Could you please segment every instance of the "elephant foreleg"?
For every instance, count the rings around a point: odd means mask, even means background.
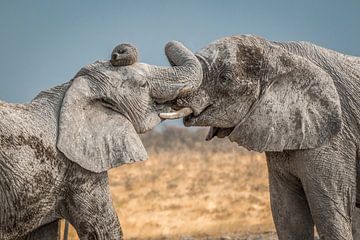
[[[353,239],[356,240],[360,240],[360,208],[355,208],[352,214],[352,229]]]
[[[25,240],[60,240],[60,221],[57,221],[50,223],[39,228],[28,234],[24,239]]]
[[[61,215],[73,225],[77,232],[80,239],[83,240],[117,240],[122,239],[122,233],[119,221],[116,213],[112,205],[108,184],[108,180],[107,173],[93,173],[80,168],[79,166],[74,166],[76,168],[72,174],[71,173],[67,194],[64,205],[61,210]]]
[[[270,193],[272,214],[279,240],[314,240],[314,225],[304,191],[303,191],[300,180],[292,174],[288,168],[284,167],[286,163],[286,159],[281,159],[281,154],[273,153],[267,155],[268,168],[269,172]]]
[[[356,193],[356,148],[351,141],[344,141],[340,138],[339,142],[337,138],[331,145],[326,145],[318,149],[292,152],[291,158],[292,166],[301,181],[310,209],[312,217],[318,232],[321,239],[338,240],[352,240],[352,214],[355,207]]]

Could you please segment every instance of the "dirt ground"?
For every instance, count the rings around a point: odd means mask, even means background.
[[[274,233],[263,233],[261,234],[242,235],[233,235],[218,237],[214,237],[196,238],[191,238],[185,237],[180,240],[277,240],[276,234]]]

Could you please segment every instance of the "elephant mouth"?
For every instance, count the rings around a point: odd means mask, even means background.
[[[219,138],[224,138],[230,135],[234,129],[234,127],[228,128],[222,128],[214,127],[210,127],[210,128],[205,140],[208,141],[209,141],[215,137],[215,136]]]
[[[213,108],[211,108],[211,104],[205,108],[201,113],[197,114],[193,113],[186,117],[185,117],[183,121],[185,126],[189,127],[192,126],[208,126],[206,119],[206,116],[211,115],[212,111],[213,113]],[[218,127],[210,127],[209,131],[205,139],[207,141],[209,141],[215,137],[221,138],[225,138],[231,134],[235,127],[224,128]]]
[[[199,126],[204,125],[200,123],[202,122],[204,117],[207,113],[207,112],[211,111],[211,104],[204,109],[201,113],[197,114],[195,112],[192,108],[188,107],[184,107],[170,112],[162,113],[159,114],[159,117],[164,120],[167,119],[174,119],[183,118],[184,125],[188,127],[193,126]],[[209,141],[215,137],[215,136],[219,138],[224,138],[230,135],[234,129],[235,127],[226,128],[214,127],[210,127],[210,128],[205,140]]]
[[[192,109],[192,113],[187,116],[183,118],[183,122],[186,127],[197,126],[210,126],[206,124],[207,120],[207,116],[211,116],[213,111],[213,108],[211,108],[212,104],[210,104],[200,111],[195,109],[198,109],[196,108],[190,108]]]

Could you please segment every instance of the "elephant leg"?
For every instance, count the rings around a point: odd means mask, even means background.
[[[353,212],[352,221],[352,227],[353,239],[356,240],[360,240],[360,149],[357,154],[357,158],[356,162],[357,164],[356,168],[357,172],[356,177],[356,207]]]
[[[60,240],[60,221],[57,221],[53,222],[38,228],[27,235],[24,239],[25,240]]]
[[[297,151],[292,158],[299,177],[300,177],[308,202],[313,220],[317,230],[321,239],[337,240],[341,239],[346,240],[352,240],[352,213],[355,207],[356,191],[356,168],[355,153],[356,151],[349,141],[344,148],[341,144],[326,146],[318,149],[303,151]]]
[[[286,167],[287,163],[286,154],[278,153],[267,153],[267,159],[269,175],[271,206],[273,218],[279,240],[314,240],[314,225],[304,192],[300,180],[291,173],[289,168]]]
[[[95,239],[100,240],[117,240],[122,239],[122,232],[118,218],[114,208],[113,209],[108,183],[108,177],[106,172],[100,173],[94,173],[87,171],[79,166],[75,166],[75,169],[68,171],[74,171],[69,173],[70,177],[68,184],[67,196],[63,205],[60,211],[61,215],[73,225],[76,230],[78,235],[81,240]]]
[[[122,239],[122,233],[120,225],[115,211],[112,206],[105,206],[98,203],[91,202],[94,206],[89,209],[89,201],[83,201],[81,202],[79,198],[85,195],[80,196],[76,196],[74,200],[78,202],[71,207],[73,212],[73,216],[71,222],[76,230],[78,235],[81,240],[91,240],[95,239],[100,240],[118,240]],[[84,197],[99,197],[95,195],[91,196],[86,196]],[[99,211],[95,215],[95,211]],[[75,213],[76,209],[79,212]],[[106,216],[103,214],[102,213],[106,213]],[[90,220],[92,216],[93,220]],[[103,211],[101,214],[100,211]]]
[[[353,239],[356,240],[360,240],[360,208],[358,208],[356,207],[353,212],[352,215],[352,229]]]

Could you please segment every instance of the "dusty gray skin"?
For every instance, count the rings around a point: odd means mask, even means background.
[[[207,139],[209,140],[215,136],[222,138],[227,136],[231,140],[248,149],[266,153],[269,172],[271,203],[273,216],[279,239],[314,239],[314,223],[322,239],[352,239],[351,226],[352,213],[356,203],[356,167],[359,160],[360,118],[360,58],[349,56],[305,42],[271,42],[259,37],[251,36],[235,36],[221,39],[209,45],[196,54],[202,63],[204,75],[200,88],[192,94],[178,100],[177,108],[190,107],[194,113],[183,120],[186,126],[211,126]]]
[[[202,76],[201,65],[193,54],[178,42],[171,42],[166,47],[166,55],[177,66],[173,67],[160,67],[134,62],[137,56],[131,56],[130,61],[118,62],[114,66],[108,61],[99,61],[85,67],[69,82],[40,93],[30,104],[15,104],[0,102],[0,240],[24,239],[26,234],[59,218],[65,218],[75,227],[81,239],[122,239],[122,234],[119,222],[110,199],[107,170],[120,165],[146,159],[147,155],[138,134],[149,130],[161,121],[158,114],[169,109],[166,105],[158,102],[167,102],[186,93],[190,89],[196,88]],[[115,49],[121,52],[121,46]]]

